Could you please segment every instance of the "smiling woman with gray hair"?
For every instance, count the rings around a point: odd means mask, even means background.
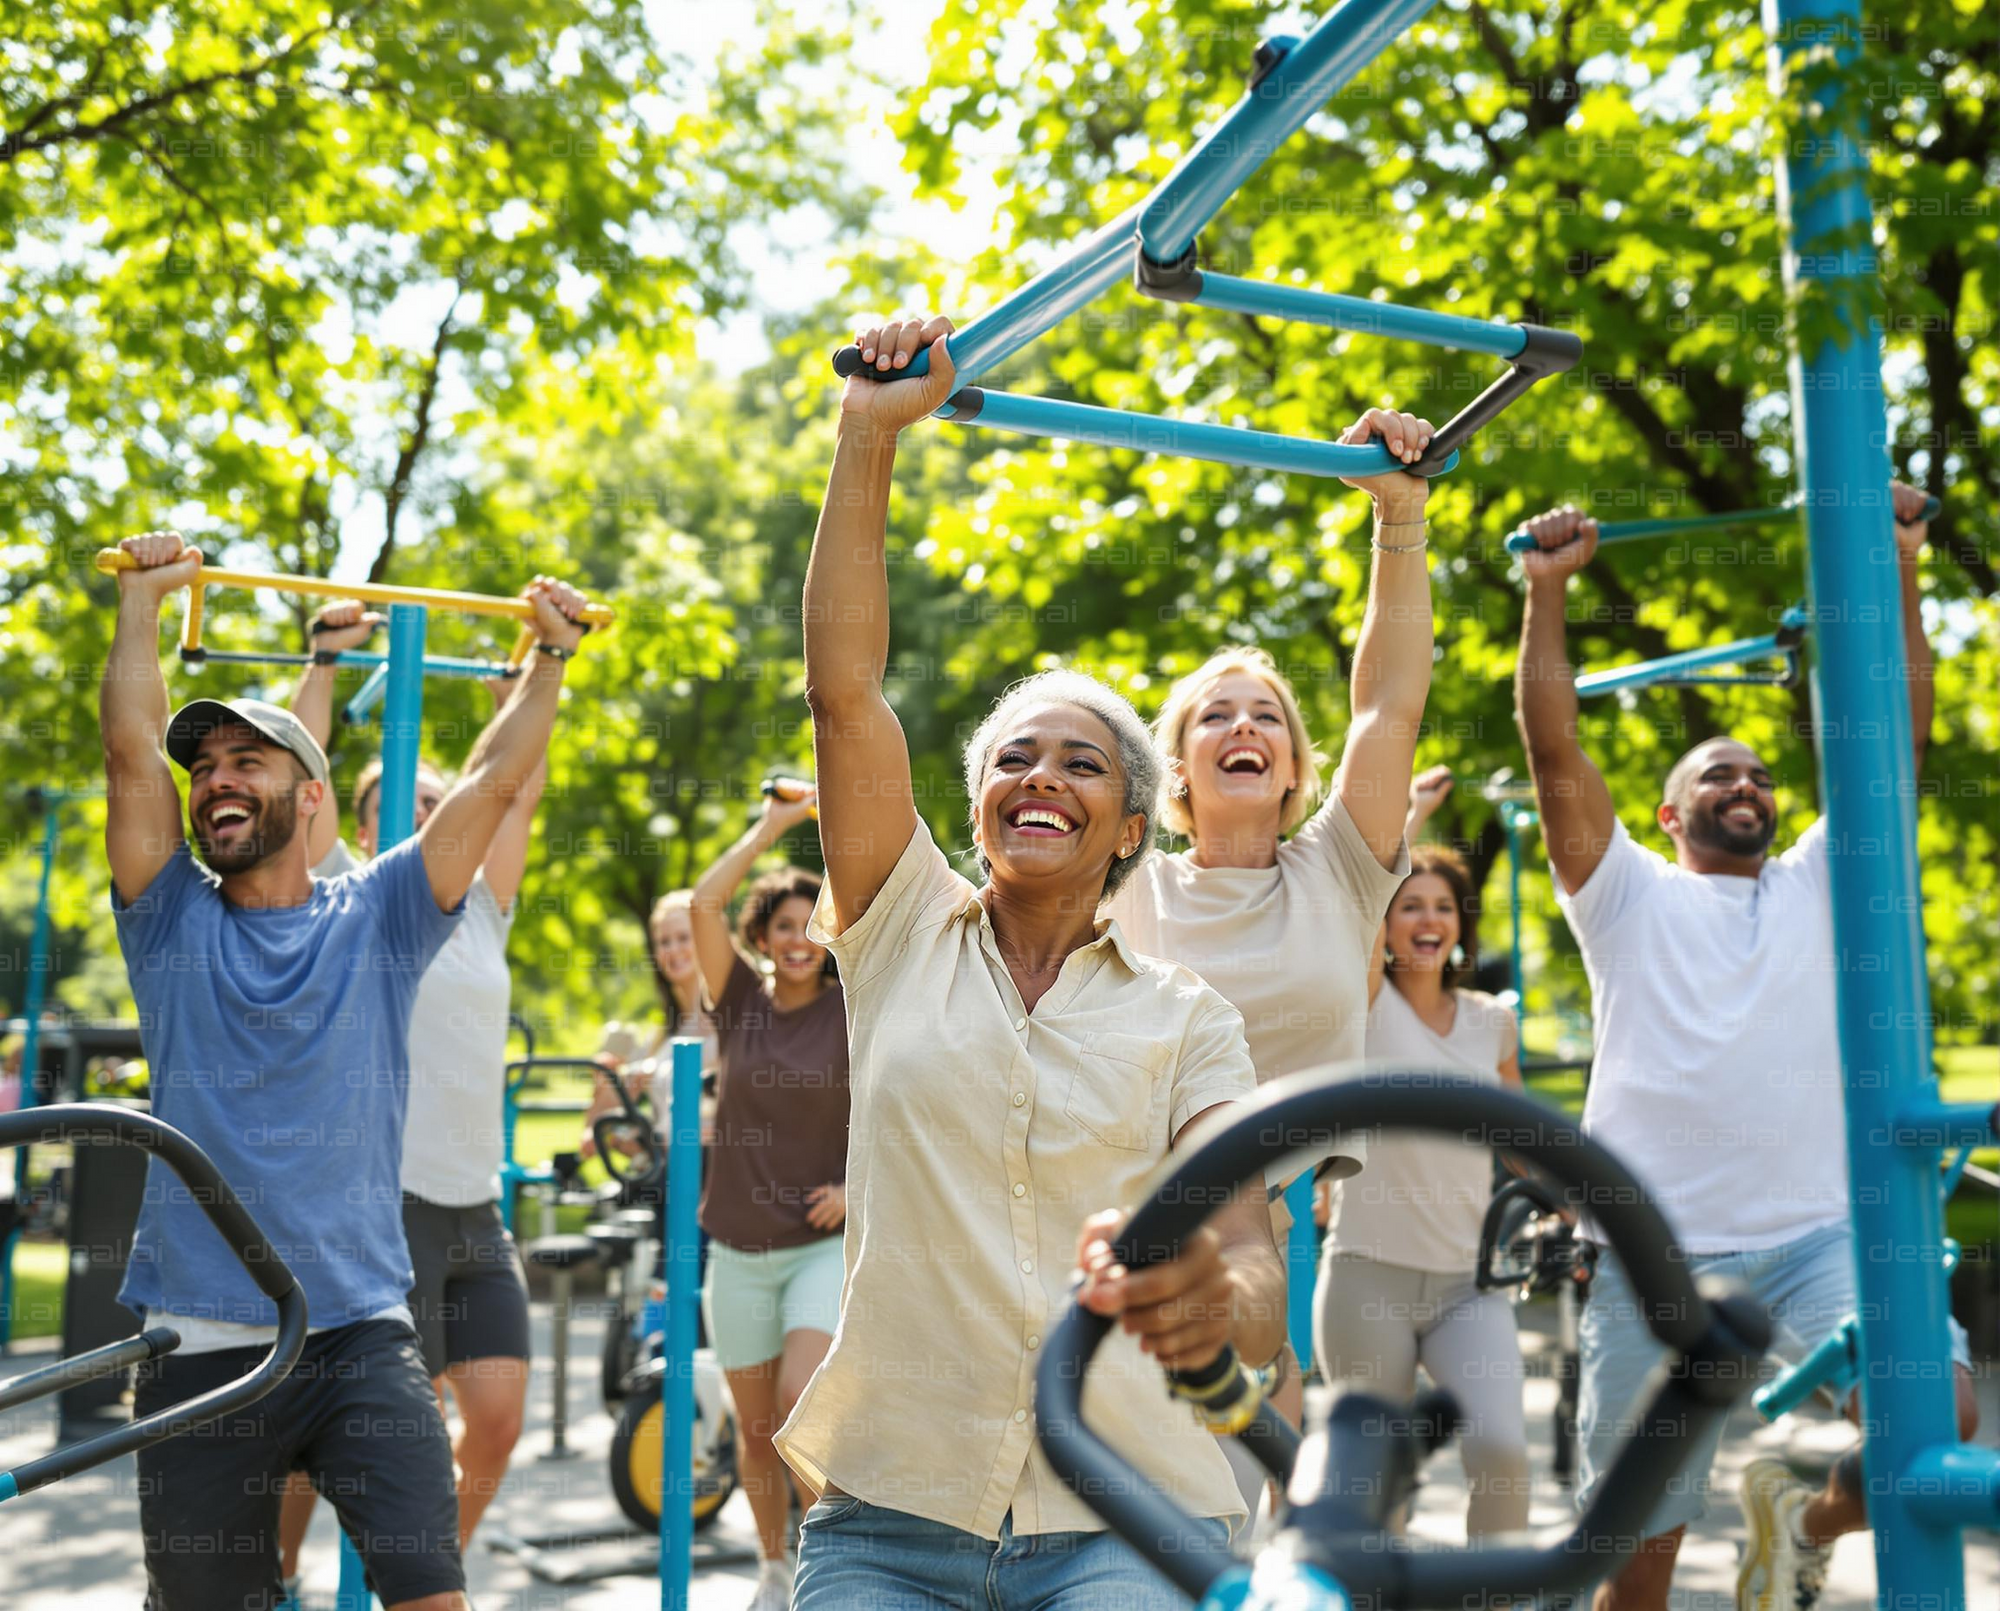
[[[1002,738],[1023,712],[1045,705],[1063,705],[1093,715],[1114,737],[1116,761],[1124,783],[1122,802],[1125,815],[1146,818],[1142,836],[1129,852],[1122,850],[1106,869],[1101,898],[1108,901],[1153,851],[1153,820],[1164,770],[1147,726],[1124,696],[1089,675],[1071,670],[1051,670],[1026,678],[1006,690],[966,744],[962,758],[969,808],[969,824],[983,874],[990,879],[993,870],[980,841],[980,799]]]
[[[1033,677],[1011,689],[967,746],[966,776],[983,888],[955,873],[914,808],[907,744],[882,689],[889,637],[884,544],[897,434],[938,407],[952,383],[942,318],[868,331],[861,345],[880,374],[931,346],[929,376],[894,383],[850,378],[805,591],[805,652],[827,877],[811,931],[834,951],[847,992],[852,1072],[844,1306],[835,1343],[776,1442],[785,1459],[824,1495],[803,1522],[794,1608],[1087,1603],[1163,1611],[1183,1598],[1056,1479],[1034,1445],[1031,1386],[1040,1348],[1084,1270],[1083,1303],[1124,1320],[1092,1371],[1096,1425],[1218,1537],[1245,1511],[1216,1442],[1167,1392],[1161,1369],[1206,1366],[1228,1345],[1258,1364],[1282,1345],[1282,1279],[1261,1186],[1223,1206],[1177,1261],[1134,1273],[1112,1266],[1108,1245],[1117,1214],[1194,1122],[1254,1089],[1240,1015],[1187,969],[1137,955],[1096,908],[1150,849],[1159,770],[1141,720],[1112,689],[1073,672]]]

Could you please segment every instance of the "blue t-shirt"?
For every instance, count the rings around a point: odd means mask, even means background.
[[[459,918],[437,909],[417,842],[411,838],[348,875],[314,883],[310,900],[296,907],[244,910],[223,899],[218,876],[198,862],[184,841],[137,901],[112,901],[151,1073],[152,1112],[202,1146],[302,1284],[315,1329],[360,1321],[404,1302],[413,1279],[401,1218],[400,1170],[408,1079],[408,1028],[419,979]],[[154,1310],[232,1323],[275,1324],[276,1313],[175,1175],[152,1160],[120,1302],[142,1314]]]

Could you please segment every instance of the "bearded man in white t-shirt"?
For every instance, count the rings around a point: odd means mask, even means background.
[[[1618,818],[1606,783],[1577,740],[1578,703],[1564,638],[1567,583],[1595,555],[1597,522],[1566,507],[1528,522],[1539,548],[1523,557],[1527,594],[1516,686],[1518,720],[1527,749],[1559,901],[1580,944],[1593,995],[1597,1047],[1583,1123],[1646,1184],[1700,1273],[1738,1277],[1774,1312],[1777,1353],[1800,1358],[1856,1309],[1825,821],[1819,820],[1780,856],[1769,854],[1777,819],[1774,778],[1749,746],[1722,736],[1691,748],[1670,771],[1655,819],[1672,846],[1671,861],[1635,841]],[[1751,1533],[1737,1590],[1740,1608],[1805,1611],[1819,1599],[1834,1538],[1868,1527],[1856,1446],[1816,1491],[1769,1459],[1747,1469],[1742,1498]],[[1629,1429],[1621,1425],[1659,1353],[1616,1260],[1601,1258],[1582,1326],[1581,1506]],[[1721,1428],[1669,1485],[1636,1556],[1597,1592],[1596,1611],[1664,1611],[1684,1528],[1699,1516]],[[1913,720],[1919,766],[1932,712],[1932,661],[1918,609],[1916,561],[1925,537],[1923,494],[1899,483],[1892,485]],[[1953,1331],[1962,1436],[1974,1412],[1963,1332]]]

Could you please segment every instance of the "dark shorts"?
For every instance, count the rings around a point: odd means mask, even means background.
[[[527,1290],[514,1240],[504,1226],[497,1202],[461,1207],[436,1204],[407,1193],[403,1197],[403,1219],[415,1276],[409,1300],[425,1363],[433,1376],[444,1374],[446,1367],[480,1359],[531,1357]]]
[[[141,1451],[136,1458],[150,1611],[270,1611],[283,1600],[278,1539],[281,1496],[288,1471],[303,1468],[334,1507],[368,1570],[372,1586],[384,1605],[464,1589],[452,1455],[430,1381],[411,1330],[400,1321],[370,1320],[308,1336],[298,1365],[272,1392],[246,1409]],[[247,1375],[262,1357],[262,1349],[231,1349],[180,1358],[169,1356],[138,1368],[134,1413],[142,1417]]]

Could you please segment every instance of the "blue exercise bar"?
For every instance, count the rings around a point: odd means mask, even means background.
[[[1255,75],[1244,98],[1179,164],[1145,201],[1092,236],[1062,262],[946,340],[961,390],[936,412],[942,418],[1115,447],[1131,446],[1144,427],[1102,418],[1151,424],[1141,449],[1289,473],[1338,475],[1375,472],[1322,468],[1329,444],[1303,443],[1296,454],[1269,445],[1282,439],[1022,397],[992,408],[976,385],[984,372],[1108,290],[1129,264],[1137,289],[1153,297],[1397,336],[1507,358],[1511,368],[1443,425],[1417,462],[1382,466],[1429,477],[1455,466],[1458,448],[1541,379],[1575,366],[1583,350],[1574,334],[1532,325],[1507,326],[1198,271],[1194,265],[1194,236],[1244,182],[1342,86],[1434,5],[1435,0],[1348,0],[1303,38],[1272,37],[1257,48]],[[839,376],[871,372],[884,382],[927,374],[928,352],[918,352],[903,369],[872,371],[852,344],[835,352],[832,365]]]
[[[1323,325],[1331,328],[1417,342],[1440,348],[1483,353],[1510,360],[1519,356],[1529,344],[1528,330],[1520,324],[1483,321],[1363,298],[1197,271],[1198,291],[1186,301],[1216,310]]]
[[[1575,691],[1580,698],[1654,686],[1751,685],[1786,686],[1796,680],[1796,652],[1807,626],[1807,612],[1795,606],[1785,612],[1779,632],[1688,651],[1652,660],[1583,674],[1575,680]],[[1740,664],[1781,656],[1788,662],[1785,672],[1728,676],[1701,675],[1708,668]]]
[[[203,648],[180,652],[184,662],[195,665],[216,664],[274,666],[302,668],[318,664],[375,670],[388,666],[388,655],[362,651],[341,651],[328,656],[258,651],[228,651]],[[469,678],[511,678],[519,675],[520,667],[500,661],[448,656],[426,656],[423,667],[424,675]]]
[[[1933,1254],[1944,1238],[1936,1146],[1886,1143],[1903,1113],[1938,1102],[1928,1040],[1929,1009],[1916,849],[1916,787],[1896,544],[1881,493],[1891,475],[1878,327],[1868,311],[1878,293],[1866,156],[1849,126],[1864,110],[1851,83],[1863,30],[1858,0],[1765,0],[1773,82],[1795,110],[1777,192],[1788,223],[1783,266],[1791,303],[1812,302],[1820,317],[1792,321],[1794,442],[1806,520],[1809,592],[1817,644],[1813,675],[1835,951],[1845,961],[1836,979],[1850,1174],[1857,1276],[1864,1466],[1881,1604],[1958,1611],[1965,1605],[1961,1526],[1976,1509],[1918,1499],[1927,1470],[1977,1463],[1979,1514],[1992,1524],[1995,1462],[1991,1453],[1958,1449],[1952,1372],[1910,1367],[1949,1359],[1947,1287]]]
[[[385,665],[372,671],[344,708],[342,720],[347,725],[362,725],[369,719],[377,705],[381,704],[387,691],[388,669]]]
[[[1803,506],[1796,497],[1779,506],[1729,513],[1648,518],[1598,524],[1598,546],[1608,544],[1698,533],[1783,520],[1797,520]],[[1510,553],[1525,554],[1538,547],[1533,537],[1523,528],[1508,534],[1504,545]],[[1921,520],[1933,520],[1942,509],[1941,501],[1934,495],[1927,498]]]
[[[667,1304],[663,1390],[662,1480],[660,1490],[660,1603],[663,1611],[687,1611],[691,1592],[693,1525],[692,1449],[695,1422],[694,1357],[697,1339],[702,1043],[698,1038],[678,1037],[671,1042],[672,1079],[666,1175],[666,1270]]]
[[[1037,436],[1058,438],[1143,453],[1165,454],[1275,471],[1328,477],[1377,475],[1408,468],[1378,443],[1348,445],[1160,417],[1043,398],[966,388],[937,411],[940,418]],[[1449,470],[1458,460],[1453,453],[1443,467]]]
[[[1981,1446],[1955,1445],[1926,1449],[1912,1461],[1906,1476],[1907,1507],[1919,1519],[1937,1528],[2000,1528],[2000,1451]]]

